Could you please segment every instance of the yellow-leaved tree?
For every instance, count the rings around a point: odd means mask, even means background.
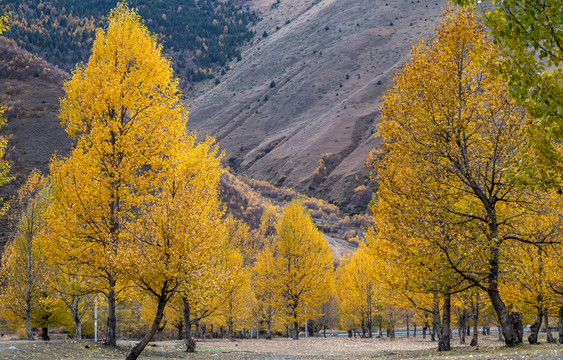
[[[483,66],[483,59],[495,60],[497,52],[473,12],[465,9],[456,10],[448,8],[436,30],[436,35],[427,42],[413,46],[411,59],[396,74],[393,87],[384,95],[383,116],[379,131],[387,153],[383,161],[384,168],[394,168],[397,176],[386,184],[387,190],[379,192],[379,197],[386,196],[389,203],[410,202],[401,210],[413,214],[423,208],[427,214],[420,222],[412,221],[408,230],[413,239],[422,238],[426,248],[434,253],[432,260],[440,260],[440,266],[465,282],[486,292],[499,318],[506,344],[512,346],[522,341],[521,314],[510,314],[503,298],[503,276],[510,277],[504,257],[517,243],[533,243],[541,247],[542,243],[526,232],[523,225],[545,199],[547,195],[522,186],[515,186],[512,175],[520,167],[521,152],[527,140],[527,114],[509,98],[509,90],[505,81]],[[400,245],[399,237],[389,237],[384,240]],[[423,184],[418,190],[412,184]],[[400,222],[389,225],[400,227]]]
[[[331,296],[331,285],[333,269],[333,258],[332,253],[323,236],[313,223],[300,201],[296,200],[287,205],[277,228],[278,237],[274,244],[274,273],[278,275],[273,280],[275,285],[279,307],[285,319],[292,327],[292,339],[298,339],[299,329],[299,324],[315,318],[319,315],[319,308]]]
[[[98,31],[89,62],[76,68],[71,79],[65,83],[65,96],[61,101],[60,121],[70,137],[76,140],[76,145],[67,159],[54,159],[51,165],[53,204],[51,227],[60,250],[58,259],[76,261],[89,277],[97,279],[98,290],[106,295],[108,305],[106,335],[107,344],[116,345],[116,298],[127,283],[134,282],[157,302],[157,311],[149,333],[128,353],[128,359],[135,359],[158,329],[166,305],[175,293],[186,283],[208,271],[213,253],[212,248],[222,243],[224,230],[221,220],[223,210],[218,198],[217,186],[221,172],[217,150],[211,138],[196,146],[195,136],[186,134],[187,111],[183,105],[171,64],[162,53],[162,48],[143,24],[137,12],[120,3],[110,14],[108,28]]]
[[[258,255],[253,270],[253,287],[256,295],[258,311],[260,312],[261,321],[266,323],[266,339],[271,339],[272,335],[272,327],[276,311],[278,310],[276,306],[276,299],[277,290],[275,280],[278,274],[275,272],[274,263],[274,258],[271,246],[265,246]]]
[[[372,337],[373,321],[377,311],[378,285],[373,269],[375,263],[366,246],[362,244],[357,251],[353,253],[349,261],[343,262],[337,270],[340,276],[337,277],[337,293],[340,299],[341,313],[341,320],[343,324],[351,324],[358,325],[361,331],[361,336],[370,338]]]
[[[452,241],[458,235],[456,226],[451,226],[452,218],[448,213],[433,205],[436,200],[442,206],[449,205],[452,200],[457,199],[453,196],[446,198],[442,192],[436,190],[438,184],[422,170],[399,165],[404,160],[403,155],[390,152],[378,166],[379,186],[377,199],[372,205],[377,231],[369,231],[366,236],[370,249],[376,257],[373,271],[386,290],[391,290],[398,298],[392,300],[398,308],[401,302],[432,315],[432,324],[438,339],[438,350],[443,351],[450,350],[450,323],[451,295],[474,285],[452,270],[444,250],[452,257],[468,256],[467,247],[471,247],[470,242],[464,247],[460,243]],[[443,302],[441,317],[439,302]]]
[[[276,291],[274,279],[278,276],[275,272],[272,245],[276,237],[278,216],[274,207],[270,206],[263,213],[261,219],[260,227],[257,232],[256,236],[261,239],[263,246],[261,250],[256,256],[256,260],[253,268],[252,283],[256,298],[257,304],[257,310],[261,322],[266,324],[266,339],[271,339],[272,335],[272,327],[277,310],[276,303]]]
[[[195,137],[185,137],[183,146],[169,158],[167,167],[160,169],[158,191],[146,197],[145,202],[136,215],[137,221],[133,223],[132,238],[127,239],[127,250],[124,254],[127,275],[138,286],[157,301],[157,310],[150,330],[137,345],[130,350],[127,359],[136,359],[157,331],[164,315],[164,309],[173,296],[180,292],[184,284],[213,271],[214,257],[225,236],[222,207],[219,198],[219,178],[222,173],[216,147],[211,138],[198,145],[194,145]]]
[[[24,321],[26,330],[26,335],[29,340],[33,338],[31,330],[33,310],[39,306],[40,301],[47,290],[47,281],[48,275],[45,268],[46,260],[44,256],[45,249],[39,239],[44,229],[44,214],[48,206],[48,181],[39,172],[34,170],[30,175],[27,181],[18,192],[15,204],[14,216],[17,222],[14,233],[14,237],[7,245],[3,256],[1,273],[3,288],[0,297],[4,310],[9,312],[16,317]]]
[[[236,332],[255,327],[255,323],[252,319],[252,311],[254,308],[255,299],[254,294],[250,286],[250,273],[249,268],[243,266],[243,257],[240,250],[236,248],[231,244],[225,244],[223,250],[220,255],[222,259],[221,264],[222,269],[228,276],[230,280],[221,287],[219,293],[216,298],[221,304],[215,312],[212,319],[216,325],[221,326],[226,325],[229,339],[234,340]]]

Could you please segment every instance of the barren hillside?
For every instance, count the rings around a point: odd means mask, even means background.
[[[56,153],[62,156],[67,156],[71,148],[71,142],[58,121],[59,101],[63,95],[62,80],[69,75],[41,59],[18,47],[13,41],[0,36],[0,100],[6,110],[7,124],[0,127],[0,135],[9,137],[8,150],[6,156],[11,162],[11,168],[14,179],[0,190],[0,195],[7,199],[24,183],[30,171],[36,168],[47,174],[50,158]],[[281,215],[283,205],[300,195],[292,189],[275,187],[266,182],[257,181],[244,177],[238,178],[227,173],[221,180],[222,196],[229,212],[237,218],[244,220],[253,228],[258,228],[263,211],[270,206],[275,206]],[[370,218],[365,216],[346,217],[337,207],[320,200],[304,197],[304,202],[319,227],[326,233],[332,235],[327,240],[333,249],[336,260],[344,254],[353,251],[360,240],[356,235],[361,234],[361,229],[370,225]],[[10,228],[6,216],[0,219],[0,255],[9,235]]]
[[[283,0],[277,1],[252,0],[245,3],[261,13],[262,21],[255,27],[258,35],[243,52],[242,61],[232,63],[232,70],[219,77],[220,83],[208,84],[197,89],[197,93],[187,98],[191,108],[189,127],[195,129],[201,134],[210,134],[216,137],[227,155],[226,159],[234,169],[251,177],[287,186],[349,206],[354,195],[354,189],[367,181],[366,156],[377,144],[372,134],[378,121],[378,98],[389,84],[392,73],[408,54],[411,46],[419,38],[426,38],[440,16],[444,1],[413,0],[325,0],[319,1]],[[323,166],[318,165],[323,157]]]
[[[36,168],[47,174],[50,157],[56,152],[65,155],[70,151],[71,143],[58,121],[59,98],[63,95],[62,84],[63,78],[67,76],[64,72],[43,60],[18,47],[13,41],[0,36],[0,103],[5,109],[7,123],[0,128],[0,135],[9,137],[5,158],[11,161],[11,173],[14,179],[0,189],[0,195],[6,199],[10,197],[25,181],[30,171]],[[8,238],[8,231],[7,217],[3,216],[0,220],[0,254],[3,249],[3,245]]]

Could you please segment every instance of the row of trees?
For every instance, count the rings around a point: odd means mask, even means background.
[[[563,315],[560,260],[563,253],[560,188],[558,164],[559,154],[556,131],[551,129],[557,109],[541,113],[548,117],[536,121],[539,107],[555,106],[537,93],[542,90],[533,85],[529,98],[521,87],[517,92],[499,73],[507,72],[506,54],[493,44],[471,10],[447,10],[432,39],[413,47],[411,58],[395,76],[393,87],[383,96],[383,115],[378,134],[383,138],[384,158],[375,164],[380,187],[371,206],[376,220],[375,230],[367,238],[378,268],[384,269],[381,279],[412,302],[413,306],[431,313],[440,338],[439,350],[449,350],[451,300],[454,295],[472,298],[481,292],[486,294],[500,324],[505,342],[510,346],[522,342],[522,312],[527,316],[532,310],[536,318],[528,341],[535,344],[542,319],[547,320],[546,312],[556,306]],[[533,103],[524,110],[513,94]],[[551,84],[551,79],[539,80],[538,87]],[[547,64],[562,64],[550,58]],[[563,325],[559,338],[563,344]],[[442,320],[438,307],[442,302]],[[543,153],[534,155],[534,148]]]
[[[246,311],[240,305],[251,301],[249,269],[257,266],[265,280],[261,282],[255,277],[254,285],[262,287],[256,296],[276,306],[277,312],[291,328],[294,338],[298,337],[299,323],[315,317],[331,288],[332,256],[324,239],[298,201],[287,206],[276,228],[268,233],[277,235],[259,255],[253,243],[248,243],[248,227],[226,217],[219,198],[220,156],[212,138],[196,144],[195,135],[186,132],[186,113],[170,62],[162,54],[162,48],[142,23],[139,15],[121,3],[110,14],[108,28],[98,31],[88,63],[77,68],[65,85],[65,96],[61,101],[60,117],[62,125],[75,144],[69,157],[53,157],[48,179],[34,171],[19,193],[16,208],[12,211],[16,220],[13,240],[6,248],[2,265],[2,302],[8,319],[22,319],[30,339],[32,324],[44,329],[43,334],[47,338],[48,325],[60,317],[58,304],[65,303],[74,321],[76,336],[80,339],[82,319],[95,294],[103,295],[107,305],[106,344],[116,345],[116,302],[132,296],[153,305],[151,326],[137,345],[130,349],[126,359],[136,359],[161,326],[167,308],[181,309],[188,351],[195,349],[190,334],[191,324],[222,310],[232,337],[237,312]]]
[[[367,247],[363,246],[351,256],[345,256],[335,273],[332,269],[332,255],[320,233],[316,229],[298,201],[287,206],[281,217],[272,207],[263,214],[260,228],[252,233],[246,224],[230,219],[226,221],[224,240],[211,250],[214,260],[205,267],[192,272],[182,291],[171,297],[162,314],[162,318],[155,334],[167,327],[176,329],[180,338],[184,335],[189,349],[193,351],[195,344],[191,338],[194,324],[200,331],[195,332],[233,338],[250,330],[263,331],[268,339],[275,333],[298,338],[301,329],[308,328],[310,333],[337,326],[365,337],[372,337],[372,329],[385,328],[391,337],[396,324],[406,317],[407,324],[422,323],[425,334],[428,327],[428,319],[409,309],[412,305],[374,274],[375,262]],[[18,226],[15,239],[7,249],[3,264],[5,285],[2,295],[4,306],[4,317],[14,324],[24,323],[30,338],[32,325],[42,328],[43,339],[48,339],[48,325],[58,325],[70,329],[74,328],[76,338],[81,338],[85,313],[91,315],[95,294],[105,294],[98,303],[109,305],[108,292],[102,289],[105,281],[90,273],[81,273],[79,265],[66,259],[54,261],[68,255],[68,251],[53,250],[54,244],[43,216],[50,206],[48,181],[35,172],[20,192]],[[117,291],[115,310],[110,307],[103,315],[115,314],[117,331],[119,317],[124,323],[120,326],[122,335],[138,336],[151,325],[159,304],[154,297],[134,282],[123,280],[127,285]],[[118,302],[135,311],[117,317]],[[113,323],[106,323],[103,327],[107,335]],[[93,334],[89,318],[88,334]],[[459,308],[466,306],[460,301]],[[91,260],[83,264],[95,263]]]

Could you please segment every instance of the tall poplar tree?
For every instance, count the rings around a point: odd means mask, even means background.
[[[372,338],[373,323],[377,310],[377,300],[380,295],[378,292],[378,286],[373,271],[375,263],[370,255],[366,246],[362,244],[357,251],[353,253],[349,261],[341,265],[337,271],[341,273],[336,282],[336,288],[340,301],[340,306],[343,320],[359,325],[361,329],[362,337]]]
[[[195,176],[197,181],[206,181],[196,176],[195,160],[177,160],[178,156],[196,156],[198,151],[192,151],[193,139],[186,139],[186,115],[171,64],[162,53],[162,48],[143,24],[137,12],[120,3],[110,14],[108,27],[97,32],[90,59],[87,64],[78,66],[64,86],[65,96],[61,101],[60,119],[63,127],[76,144],[68,159],[54,159],[51,166],[52,187],[54,200],[53,229],[62,243],[63,257],[87,266],[90,276],[98,279],[100,290],[107,296],[108,310],[106,341],[108,345],[116,345],[116,300],[120,287],[130,280],[144,284],[144,288],[161,299],[168,300],[177,283],[164,288],[153,282],[159,271],[152,278],[145,277],[147,268],[130,275],[136,260],[141,267],[163,257],[181,254],[172,247],[163,247],[161,242],[175,241],[179,235],[170,226],[193,219],[180,219],[185,213],[170,214],[171,206],[176,206],[187,198],[191,179],[175,182],[174,176]],[[203,186],[195,189],[206,191],[213,197],[216,193]],[[214,158],[213,152],[204,151],[203,158]],[[159,263],[153,262],[153,268],[166,272]],[[154,253],[155,249],[171,252],[167,255]],[[191,197],[195,200],[205,198],[204,193]],[[202,171],[208,171],[210,166],[201,166]],[[149,223],[155,226],[150,231],[146,228]],[[211,187],[216,184],[214,177],[209,183]],[[158,211],[148,214],[147,209]]]
[[[331,292],[331,285],[333,268],[332,263],[333,259],[331,250],[320,232],[314,225],[311,219],[299,201],[294,201],[286,207],[277,229],[278,238],[274,244],[274,273],[278,275],[274,280],[280,308],[284,313],[285,319],[292,327],[293,339],[298,339],[299,329],[299,323],[317,317],[320,305],[329,299]]]
[[[0,295],[2,307],[25,322],[26,337],[31,340],[33,336],[31,331],[33,312],[40,304],[40,300],[47,291],[47,283],[46,260],[44,256],[45,249],[39,238],[44,230],[44,214],[48,205],[48,182],[46,178],[42,177],[38,171],[33,171],[30,175],[28,181],[19,189],[15,204],[14,215],[17,223],[14,230],[14,237],[6,246],[2,259],[2,266],[0,274],[3,284],[3,288]]]

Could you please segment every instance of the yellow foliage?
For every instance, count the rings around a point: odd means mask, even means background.
[[[376,265],[366,247],[363,243],[357,251],[353,253],[352,257],[343,261],[341,265],[337,270],[337,278],[336,287],[338,296],[340,301],[341,317],[341,326],[347,330],[359,328],[362,332],[363,336],[367,336],[371,337],[371,333],[373,326],[373,320],[377,312],[378,305],[384,305],[381,301],[381,293],[378,282],[373,270]]]
[[[250,273],[249,269],[244,267],[243,257],[240,251],[230,244],[223,244],[224,249],[222,256],[222,271],[226,273],[230,281],[226,282],[221,288],[216,297],[223,303],[217,309],[215,320],[217,325],[221,326],[226,325],[229,331],[229,336],[232,338],[235,332],[253,327],[254,322],[252,310],[255,308],[255,299],[254,294],[250,286]]]
[[[542,242],[532,238],[532,233],[557,230],[557,220],[541,226],[541,230],[528,231],[525,224],[540,212],[546,211],[556,215],[554,208],[543,207],[542,203],[549,201],[549,195],[523,186],[515,186],[512,176],[519,166],[528,135],[526,128],[529,118],[511,99],[507,83],[482,64],[486,60],[497,60],[497,50],[487,37],[485,30],[471,10],[447,8],[433,38],[413,46],[410,59],[396,74],[393,87],[383,96],[382,120],[377,134],[383,138],[384,158],[375,161],[380,183],[376,202],[372,206],[376,219],[376,230],[368,236],[369,244],[384,262],[380,268],[386,270],[391,288],[412,300],[410,292],[436,292],[446,296],[474,285],[487,292],[500,318],[507,345],[515,345],[516,337],[503,300],[505,279],[515,274],[506,257],[518,242]]]
[[[316,228],[300,201],[294,201],[287,205],[281,219],[278,224],[278,238],[274,245],[274,271],[277,275],[274,280],[279,306],[285,320],[293,325],[293,337],[297,338],[299,330],[299,323],[307,320],[316,318],[319,314],[320,305],[330,297],[333,268],[332,262],[333,260],[332,253],[323,236]]]
[[[6,246],[2,259],[1,279],[4,284],[0,298],[5,315],[7,310],[13,315],[12,320],[19,319],[20,322],[25,322],[27,336],[31,339],[31,323],[34,322],[33,316],[35,310],[41,307],[43,296],[47,289],[46,285],[49,277],[45,256],[47,249],[39,239],[45,229],[44,215],[48,205],[48,198],[47,179],[41,176],[38,171],[33,171],[24,185],[18,192],[16,203],[15,216],[17,223],[13,238]]]
[[[215,251],[223,242],[225,228],[221,219],[224,212],[218,197],[218,184],[221,173],[218,150],[211,137],[196,145],[195,136],[186,133],[187,115],[170,62],[162,53],[162,48],[144,26],[138,14],[121,2],[110,15],[108,28],[98,31],[88,64],[78,66],[64,86],[66,95],[61,101],[60,121],[67,132],[77,143],[68,159],[55,158],[51,165],[53,200],[51,226],[59,245],[55,255],[61,260],[70,258],[86,266],[82,271],[98,281],[98,290],[106,294],[111,318],[117,295],[132,280],[158,302],[158,311],[151,329],[152,334],[157,331],[166,304],[184,285],[204,276],[213,267]],[[115,329],[109,329],[109,342],[115,342]],[[140,350],[136,346],[132,353]]]
[[[10,19],[8,15],[7,14],[3,14],[5,15],[0,16],[0,34],[1,34],[9,29],[9,23]]]
[[[267,324],[267,336],[270,338],[276,315],[280,311],[277,307],[278,303],[278,290],[276,282],[277,275],[274,263],[275,261],[271,247],[266,245],[258,255],[253,270],[253,276],[252,283],[257,302],[257,308],[260,319]]]

